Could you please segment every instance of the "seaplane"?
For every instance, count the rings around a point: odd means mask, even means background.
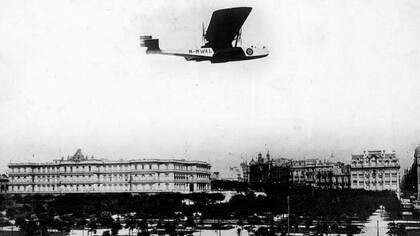
[[[241,29],[252,9],[251,7],[238,7],[234,8],[222,9],[214,11],[207,29],[206,30],[203,23],[202,34],[203,43],[202,48],[174,50],[162,50],[159,46],[159,39],[153,37],[149,35],[144,35],[140,36],[140,47],[146,47],[146,54],[151,54],[168,55],[184,57],[188,61],[209,61],[212,63],[222,63],[226,62],[248,60],[262,58],[268,56],[269,52],[265,46],[260,48],[252,46],[247,47],[239,46],[238,43],[242,44],[241,35],[242,30]]]

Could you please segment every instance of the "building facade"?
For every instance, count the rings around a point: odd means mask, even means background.
[[[396,155],[395,151],[391,153],[386,153],[385,150],[381,151],[366,151],[362,154],[356,155],[352,155],[351,166],[351,189],[362,189],[374,191],[390,190],[399,193],[400,174],[399,172],[400,168],[399,161]]]
[[[271,162],[269,154],[267,154],[266,158],[263,158],[261,153],[258,153],[256,160],[252,159],[249,164],[250,174],[249,178],[249,182],[252,184],[263,183],[269,182],[270,178]]]
[[[346,189],[350,188],[350,166],[345,164],[341,162],[333,162],[323,161],[319,159],[307,159],[305,160],[293,160],[291,163],[291,169],[292,181],[293,185],[309,186],[314,188],[321,189]]]
[[[340,162],[338,162],[334,169],[333,167],[332,174],[332,178],[331,180],[333,189],[350,189],[351,185],[350,169],[350,165],[345,164]]]
[[[48,163],[9,163],[9,193],[91,193],[124,192],[136,193],[147,192],[204,192],[210,190],[210,164],[200,161],[193,161],[170,159],[166,160],[158,159],[127,160],[113,161],[85,157],[79,149],[72,157],[64,158]]]
[[[270,155],[268,151],[264,159],[261,153],[258,153],[256,160],[252,159],[249,163],[249,182],[253,187],[258,188],[266,184],[279,184],[288,185],[291,179],[290,172],[290,160],[282,158],[272,159],[271,160]]]
[[[271,159],[268,153],[264,159],[260,153],[255,161],[254,159],[249,163],[250,173],[250,183],[255,185],[265,183],[286,183],[292,186],[299,186],[310,187],[320,189],[350,189],[350,166],[340,162],[329,162],[318,159],[295,160],[283,158]]]
[[[0,176],[0,193],[7,193],[8,189],[8,185],[9,181],[7,176],[3,174],[1,175]]]
[[[240,167],[242,171],[243,175],[243,181],[245,182],[249,182],[249,175],[250,171],[248,163],[245,161],[244,161],[240,163]]]
[[[417,200],[420,201],[420,146],[418,146],[415,150],[414,154],[415,164],[416,162],[417,176]]]

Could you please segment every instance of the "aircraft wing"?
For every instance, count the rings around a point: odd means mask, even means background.
[[[205,39],[209,42],[205,45],[210,47],[216,51],[220,49],[228,48],[232,48],[232,42],[247,18],[252,8],[250,7],[239,7],[237,8],[222,9],[220,10],[214,11],[205,35]]]

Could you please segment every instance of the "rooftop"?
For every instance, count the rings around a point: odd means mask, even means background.
[[[63,157],[60,159],[53,160],[53,162],[19,162],[21,163],[14,162],[10,162],[8,166],[38,166],[47,165],[51,166],[71,164],[73,165],[76,164],[125,164],[136,163],[165,162],[170,162],[198,164],[211,165],[204,161],[200,161],[180,159],[160,159],[156,158],[130,159],[111,160],[94,158],[93,156],[90,157],[83,155],[81,149],[78,149],[74,155],[66,158]]]

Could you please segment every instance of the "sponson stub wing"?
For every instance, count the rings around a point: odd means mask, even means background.
[[[165,55],[170,55],[183,57],[188,61],[201,61],[210,60],[211,58],[211,57],[195,55],[193,55],[186,53],[177,53],[167,52],[162,53]]]
[[[232,42],[239,33],[242,26],[250,13],[252,9],[251,7],[239,7],[235,8],[231,8],[218,10],[213,12],[212,17],[209,24],[204,38],[208,41],[203,47],[211,47],[215,51],[232,47]]]

